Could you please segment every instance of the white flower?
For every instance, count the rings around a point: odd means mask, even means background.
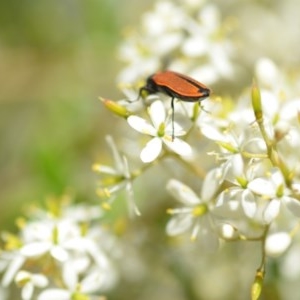
[[[189,35],[182,44],[182,51],[184,55],[195,59],[195,57],[201,57],[205,61],[201,65],[201,67],[195,68],[189,73],[194,76],[200,78],[207,83],[212,83],[216,81],[221,77],[231,77],[233,74],[233,67],[230,58],[233,48],[229,41],[220,35],[221,28],[220,13],[219,9],[214,4],[209,4],[200,9],[199,18],[196,22],[194,21],[187,22],[187,29]]]
[[[246,216],[250,218],[254,218],[257,209],[257,205],[256,196],[247,186],[253,181],[255,176],[257,176],[257,165],[249,163],[245,167],[243,157],[239,154],[235,154],[230,161],[230,169],[228,172],[226,179],[230,181],[233,185],[220,194],[217,201],[216,206],[218,207],[223,205],[227,205],[226,201],[238,201],[241,205]],[[228,195],[224,197],[223,193],[225,193]]]
[[[65,247],[65,243],[69,240],[75,237],[80,235],[80,228],[74,223],[70,220],[65,219],[65,220],[54,221],[46,220],[37,222],[33,222],[24,228],[23,232],[24,246],[20,249],[20,253],[24,256],[28,258],[33,257],[38,257],[44,254],[48,253],[54,258],[60,262],[66,261],[69,257],[69,252]]]
[[[181,44],[184,34],[182,31],[187,17],[184,11],[180,7],[169,1],[157,2],[153,11],[145,13],[142,18],[142,22],[141,31],[137,33],[132,32],[123,43],[120,48],[119,54],[120,58],[128,64],[120,73],[118,77],[118,82],[134,82],[142,77],[152,74],[161,68],[162,57],[167,56],[178,48]]]
[[[18,239],[7,235],[7,244],[16,245],[14,250],[2,252],[0,258],[0,269],[4,274],[2,280],[2,285],[7,288],[13,280],[22,289],[21,294],[23,300],[33,299],[36,287],[43,290],[37,299],[49,299],[53,300],[78,298],[83,297],[91,299],[99,299],[99,295],[93,298],[93,294],[110,289],[115,285],[118,276],[110,258],[117,257],[116,240],[98,225],[94,226],[95,219],[102,215],[102,210],[93,206],[89,210],[87,205],[71,206],[70,210],[66,207],[57,206],[54,210],[56,214],[40,209],[33,211],[32,217],[33,221],[26,223],[22,223],[22,229]],[[32,273],[39,269],[40,273]],[[85,215],[89,211],[91,216]]]
[[[203,122],[199,124],[200,129],[203,135],[209,139],[214,141],[220,146],[221,152],[219,156],[221,159],[229,161],[233,155],[247,153],[254,156],[255,158],[255,154],[261,154],[266,152],[266,148],[265,143],[259,132],[250,126],[250,122],[246,124],[246,128],[238,120],[234,120],[233,119],[234,123],[228,121],[215,120],[211,120],[211,122]],[[252,123],[254,119],[252,117],[251,121]]]
[[[279,72],[278,66],[269,58],[260,58],[256,65],[256,72],[258,79],[261,84],[260,92],[265,122],[267,126],[266,128],[271,139],[280,141],[279,147],[280,151],[285,157],[285,163],[292,169],[298,160],[292,153],[297,153],[300,145],[299,122],[300,101],[299,94],[290,84],[291,82],[290,78]]]
[[[130,126],[136,130],[142,133],[149,135],[154,137],[146,144],[140,155],[141,160],[146,163],[152,162],[158,157],[162,150],[164,144],[172,151],[180,155],[185,156],[191,155],[192,150],[189,144],[182,140],[177,137],[186,134],[177,124],[166,120],[166,112],[164,106],[162,102],[157,100],[151,104],[149,110],[149,114],[153,125],[148,122],[140,117],[131,115],[127,120]]]
[[[106,175],[106,178],[100,181],[100,186],[97,190],[98,195],[102,198],[104,196],[110,200],[104,205],[104,208],[110,208],[110,205],[114,199],[114,194],[120,190],[125,188],[126,194],[126,198],[128,206],[130,216],[141,215],[140,211],[135,203],[133,190],[131,173],[130,172],[127,158],[119,152],[111,136],[106,136],[106,140],[110,147],[112,152],[115,164],[115,167],[106,166],[101,164],[93,164],[93,170],[105,175]]]
[[[120,57],[127,65],[120,73],[118,77],[119,82],[135,83],[143,77],[148,76],[160,69],[167,68],[187,73],[208,83],[214,82],[223,76],[230,77],[233,72],[233,67],[230,60],[233,50],[233,45],[229,40],[225,38],[227,35],[226,28],[221,22],[220,12],[216,5],[209,4],[205,5],[203,1],[197,1],[194,6],[186,3],[177,5],[170,1],[158,1],[152,11],[145,13],[142,17],[142,24],[139,31],[133,31],[129,33],[125,41],[120,48]],[[168,66],[162,64],[166,61],[170,64]],[[173,58],[169,61],[165,59],[169,57]]]
[[[244,132],[239,135],[237,135],[232,131],[221,130],[216,124],[204,124],[201,128],[203,134],[207,137],[215,141],[220,147],[222,153],[211,153],[217,156],[218,160],[225,161],[217,169],[216,171],[219,175],[220,182],[227,181],[233,184],[224,191],[222,191],[218,197],[216,205],[219,211],[220,206],[226,205],[228,209],[232,209],[236,210],[236,205],[228,205],[227,201],[232,201],[238,203],[243,209],[246,216],[253,219],[257,210],[256,195],[248,188],[248,184],[256,177],[264,171],[264,165],[260,159],[251,159],[246,165],[243,154],[251,155],[254,157],[266,151],[265,143],[261,137],[258,137],[250,131],[244,130]]]
[[[209,250],[213,250],[217,248],[218,244],[218,238],[214,230],[214,223],[211,213],[210,215],[209,199],[205,198],[200,199],[189,187],[179,181],[172,179],[167,183],[167,190],[181,203],[186,206],[180,208],[170,209],[167,211],[174,216],[169,221],[166,230],[170,236],[181,234],[192,229],[191,239],[195,240],[198,235],[199,239],[204,249]],[[206,195],[206,191],[209,193],[206,188],[202,190],[202,197],[208,196]]]
[[[272,222],[276,218],[280,212],[280,207],[283,202],[289,210],[297,217],[300,218],[300,201],[290,196],[291,192],[286,186],[283,177],[279,169],[273,168],[269,178],[257,178],[248,184],[248,188],[253,192],[263,197],[267,201],[266,206],[263,213],[263,218],[264,222],[268,224]]]
[[[88,299],[93,300],[100,299],[99,291],[105,283],[107,279],[107,274],[100,270],[91,268],[85,275],[80,282],[73,282],[72,286],[67,284],[71,282],[66,280],[67,288],[52,288],[46,289],[40,293],[37,299],[40,300],[59,300],[82,299]],[[74,269],[69,269],[67,276],[72,276],[72,272],[74,272]]]
[[[25,271],[22,270],[17,273],[15,280],[16,284],[22,287],[22,290],[21,295],[23,300],[28,300],[32,299],[35,287],[42,288],[46,287],[48,284],[48,278],[41,274],[35,274]]]

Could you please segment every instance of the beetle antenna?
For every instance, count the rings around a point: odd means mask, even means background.
[[[133,100],[128,100],[130,99],[126,100],[131,103],[138,101],[141,97],[141,94],[143,90],[143,88],[144,87],[140,88],[137,98]]]
[[[141,87],[139,90],[139,92],[137,98],[133,100],[126,100],[131,103],[138,101],[140,98],[144,98],[142,96],[143,91],[147,91],[146,87]]]

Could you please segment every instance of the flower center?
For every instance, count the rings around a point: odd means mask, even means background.
[[[159,137],[163,137],[165,134],[165,124],[163,121],[159,126],[157,132],[157,136]]]
[[[192,212],[193,216],[197,217],[200,216],[201,216],[207,213],[208,212],[208,208],[206,204],[203,204],[199,205],[193,208]]]

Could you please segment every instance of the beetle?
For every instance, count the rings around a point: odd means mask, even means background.
[[[210,96],[211,91],[208,87],[196,80],[188,76],[174,71],[167,70],[165,71],[158,72],[148,77],[144,86],[140,88],[139,93],[138,100],[145,90],[148,94],[162,93],[171,97],[172,121],[172,140],[174,140],[174,98],[187,102],[199,102]]]

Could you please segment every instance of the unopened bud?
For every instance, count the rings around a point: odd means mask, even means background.
[[[254,82],[252,86],[252,90],[251,94],[252,98],[252,105],[253,109],[256,119],[256,121],[261,121],[263,116],[262,105],[261,100],[261,96],[260,91],[258,87],[255,82]]]
[[[252,285],[251,292],[251,300],[258,300],[262,290],[263,282],[264,275],[262,271],[258,270],[256,273],[256,275],[254,281]]]
[[[119,116],[127,119],[131,114],[126,108],[118,103],[118,102],[107,99],[100,97],[99,96],[100,102],[101,100],[107,109],[108,109],[115,114]]]

